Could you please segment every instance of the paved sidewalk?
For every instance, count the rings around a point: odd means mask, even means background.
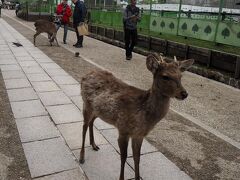
[[[96,152],[89,147],[88,137],[86,144],[86,159],[85,164],[79,166],[77,159],[79,155],[81,140],[82,120],[82,102],[80,94],[80,87],[79,83],[40,50],[3,20],[4,19],[0,19],[0,66],[15,119],[32,178],[43,179],[84,179],[89,178],[90,180],[101,179],[107,180],[114,179],[118,179],[119,174],[120,162],[119,151],[117,145],[117,130],[99,119],[95,123],[95,134],[96,144],[100,145],[100,151]],[[144,141],[142,149],[141,164],[141,172],[143,179],[192,179],[175,165],[146,141]],[[128,163],[125,168],[126,178],[130,179],[134,177],[133,164],[130,151],[129,149],[129,154]],[[11,42],[18,42],[24,46],[17,47]]]
[[[189,95],[185,101],[180,101],[173,99],[171,105],[171,110],[181,114],[189,120],[229,143],[240,149],[240,125],[239,123],[240,109],[238,105],[240,101],[240,90],[194,74],[193,73],[185,72],[181,82],[188,91]],[[80,56],[86,61],[97,67],[106,69],[114,73],[117,77],[130,84],[143,89],[148,89],[151,85],[152,79],[152,75],[146,68],[145,61],[146,57],[135,53],[132,61],[124,61],[125,53],[123,49],[111,45],[88,37],[84,37],[84,48],[77,49],[72,46],[76,41],[76,37],[75,32],[68,31],[67,42],[69,43],[66,45],[62,43],[63,32],[62,28],[58,32],[58,40],[60,45],[71,52],[75,53],[76,51],[80,52]],[[4,16],[6,14],[15,21],[20,23],[24,26],[34,31],[33,22],[27,22],[15,17],[12,11],[4,11]],[[46,40],[42,42],[37,42],[37,46],[41,47],[50,45]],[[33,32],[26,35],[32,39]]]

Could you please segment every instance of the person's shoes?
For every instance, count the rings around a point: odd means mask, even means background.
[[[75,43],[75,44],[72,45],[74,46],[79,45],[77,44],[79,43]]]
[[[81,48],[84,47],[80,44],[78,44],[74,47],[77,48]]]
[[[131,54],[130,56],[126,56],[126,60],[131,60],[132,58]]]

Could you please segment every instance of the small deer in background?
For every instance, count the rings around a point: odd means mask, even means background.
[[[121,155],[121,163],[120,180],[124,180],[124,169],[127,156],[127,150],[129,138],[132,138],[132,144],[133,156],[135,167],[135,179],[139,180],[140,178],[139,170],[140,154],[143,139],[153,128],[168,112],[171,98],[176,98],[180,100],[187,98],[188,94],[181,83],[181,73],[190,67],[194,62],[194,60],[177,61],[176,57],[174,62],[166,63],[162,57],[156,54],[151,54],[147,56],[146,63],[147,69],[153,73],[153,82],[152,86],[149,90],[145,91],[129,85],[118,79],[109,72],[100,70],[91,72],[83,77],[81,83],[81,92],[83,100],[83,112],[84,120],[82,136],[82,148],[80,154],[80,163],[84,163],[85,149],[84,149],[86,133],[89,126],[90,143],[95,151],[99,150],[99,147],[95,144],[93,130],[93,126],[94,120],[98,117],[117,128],[119,133],[118,143]]]
[[[56,25],[52,22],[45,20],[39,19],[41,20],[37,20],[34,24],[34,25],[36,28],[36,33],[34,35],[34,44],[36,47],[35,42],[36,38],[39,34],[44,33],[44,32],[48,34],[48,38],[51,46],[52,46],[52,42],[55,40],[57,44],[58,47],[59,45],[56,37],[57,33],[57,30]]]

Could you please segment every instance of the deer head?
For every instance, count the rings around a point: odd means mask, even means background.
[[[188,94],[186,90],[184,88],[181,83],[181,77],[182,77],[181,73],[189,68],[194,62],[194,60],[192,59],[181,61],[177,61],[176,57],[174,57],[174,61],[173,61],[169,63],[165,62],[162,57],[155,53],[154,54],[150,54],[147,56],[146,65],[149,71],[151,71],[153,75],[153,82],[152,91],[155,93],[171,98],[175,97],[176,98],[180,100],[187,98]]]

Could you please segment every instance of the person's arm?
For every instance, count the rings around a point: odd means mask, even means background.
[[[58,15],[62,14],[62,12],[60,4],[57,6],[56,14]]]
[[[135,17],[135,15],[129,16],[128,9],[127,10],[128,7],[125,8],[127,9],[125,9],[123,14],[123,18],[125,21],[131,19]]]
[[[72,16],[72,12],[70,6],[67,6],[66,11],[67,12],[65,12],[68,17],[71,17]]]
[[[137,19],[138,22],[142,21],[141,20],[141,14],[142,13],[138,12]]]
[[[83,10],[84,11],[83,7],[84,9],[83,5],[84,7],[83,2],[80,2],[78,7],[79,11],[80,18],[80,22],[83,22],[84,20],[83,18],[84,16],[83,12],[84,14]]]

